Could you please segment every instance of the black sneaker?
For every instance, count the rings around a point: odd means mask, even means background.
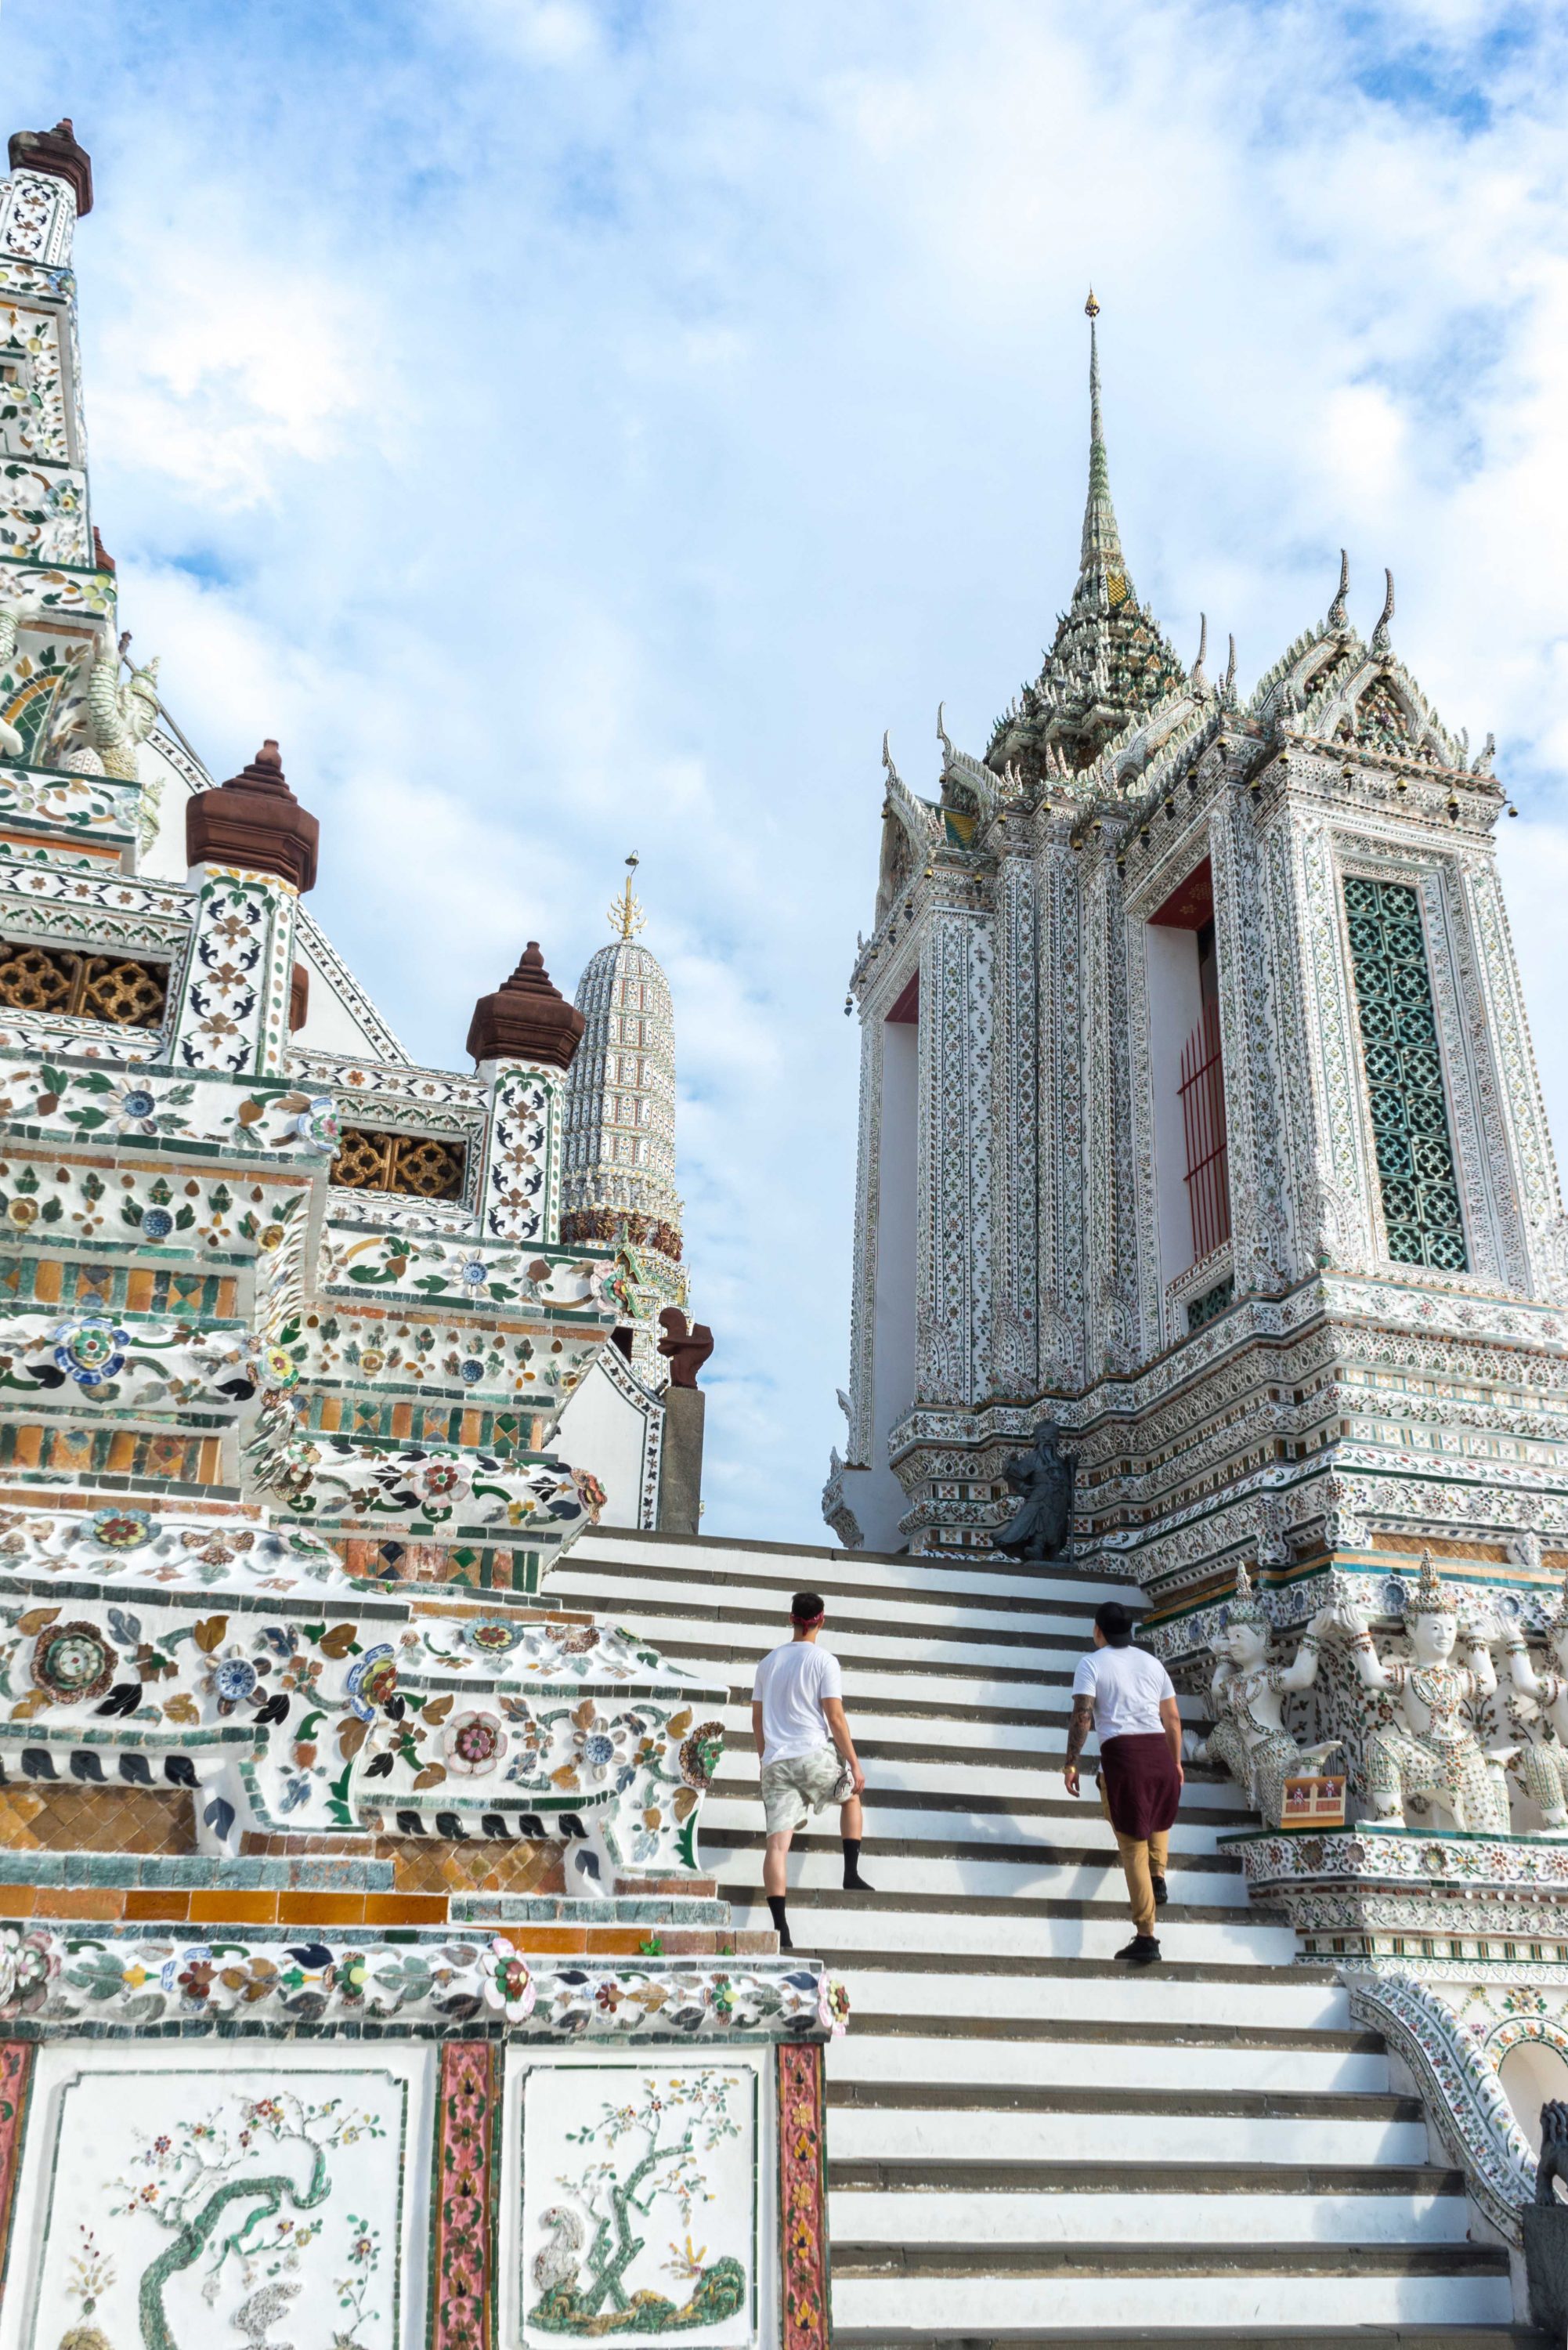
[[[1157,1908],[1162,1908],[1167,1904],[1168,1897],[1167,1881],[1164,1876],[1151,1872],[1151,1884],[1153,1898]]]
[[[1151,1936],[1137,1935],[1127,1945],[1115,1954],[1116,1960],[1133,1966],[1146,1966],[1158,1961],[1161,1957],[1161,1948],[1158,1939]]]

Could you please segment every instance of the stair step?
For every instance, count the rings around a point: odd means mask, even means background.
[[[1465,2197],[1461,2171],[1428,2164],[1303,2165],[1184,2164],[1178,2181],[1168,2162],[1064,2161],[971,2162],[963,2166],[964,2190],[1004,2194],[1046,2191],[1064,2196],[1105,2193],[1168,2196],[1178,2182],[1182,2194],[1245,2195]],[[953,2184],[950,2167],[943,2161],[915,2158],[841,2159],[829,2157],[829,2186],[834,2190],[949,2191]]]
[[[1098,1817],[1096,1798],[1068,1798],[1064,1791],[1053,1794],[971,1790],[950,1783],[954,1760],[947,1750],[931,1749],[931,1760],[940,1762],[948,1783],[933,1788],[910,1787],[888,1775],[886,1762],[909,1761],[907,1751],[877,1749],[857,1737],[857,1751],[864,1763],[877,1758],[885,1764],[875,1783],[868,1783],[862,1798],[867,1812],[910,1811],[962,1817],[1050,1818],[1081,1822]],[[715,1799],[756,1802],[760,1766],[754,1753],[749,1756],[731,1749],[716,1779],[704,1815],[712,1814]],[[1200,1825],[1208,1832],[1254,1825],[1254,1815],[1239,1805],[1203,1807]],[[1182,1816],[1175,1832],[1198,1824],[1187,1816],[1193,1773],[1188,1769]],[[1046,1779],[1044,1766],[1030,1764],[1031,1783]],[[1225,1780],[1226,1790],[1233,1792],[1233,1783]],[[836,1823],[824,1832],[836,1833]]]
[[[851,2277],[898,2276],[933,2278],[1107,2276],[1192,2277],[1251,2274],[1270,2277],[1508,2275],[1508,2254],[1499,2246],[1464,2243],[1164,2243],[1114,2240],[1098,2243],[1074,2241],[1021,2245],[923,2242],[900,2246],[837,2241],[832,2249],[835,2282]]]
[[[854,1643],[894,1637],[924,1645],[991,1646],[1080,1657],[1091,1644],[1087,1625],[1092,1610],[1068,1612],[1054,1608],[1025,1611],[999,1605],[978,1622],[967,1622],[961,1605],[948,1611],[953,1620],[940,1622],[932,1613],[914,1618],[903,1605],[891,1604],[882,1610],[859,1615],[833,1607],[824,1644],[846,1659]],[[657,1596],[658,1585],[639,1580],[620,1595],[639,1623],[671,1620],[741,1627],[756,1636],[759,1648],[780,1645],[788,1632],[784,1618],[765,1618],[739,1594],[735,1605],[714,1604],[705,1592]],[[586,1596],[591,1603],[604,1596],[567,1566],[551,1575],[551,1596],[568,1597],[579,1578],[589,1585]]]
[[[1047,2172],[1029,2189],[975,2187],[968,2177],[914,2191],[847,2189],[830,2185],[830,2224],[834,2241],[898,2247],[913,2241],[976,2247],[1110,2243],[1228,2245],[1241,2239],[1262,2244],[1462,2246],[1469,2239],[1470,2210],[1461,2189],[1445,2196],[1397,2191],[1272,2192],[1265,2179],[1232,2170],[1227,2184],[1207,2193],[1187,2191],[1185,2169],[1176,2179],[1168,2167],[1147,2190],[1128,2191],[1111,2165],[1095,2165],[1103,2176],[1098,2186],[1073,2192],[1053,2183]]]
[[[1126,1898],[1126,1883],[1113,1840],[1098,1846],[1024,1840],[941,1840],[873,1832],[869,1819],[863,1859],[867,1875],[877,1860],[913,1860],[927,1867],[971,1862],[1035,1869],[1084,1868],[1115,1879],[1117,1898]],[[1176,1848],[1169,1851],[1167,1873],[1172,1886],[1173,1905],[1186,1907],[1180,1880],[1197,1874],[1219,1879],[1241,1879],[1241,1860],[1230,1853]],[[705,1813],[701,1838],[703,1856],[711,1866],[713,1855],[754,1852],[760,1860],[763,1840],[761,1818],[752,1826],[708,1825]],[[796,1832],[791,1856],[841,1866],[836,1814]]]
[[[910,1591],[1008,1586],[1048,1592],[1080,1605],[1088,1616],[1104,1601],[1116,1599],[1135,1609],[1141,1605],[1142,1594],[1134,1579],[1115,1577],[1099,1568],[1087,1572],[1054,1565],[1049,1569],[993,1555],[971,1568],[948,1556],[927,1558],[906,1553],[882,1554],[710,1535],[676,1536],[652,1532],[605,1528],[586,1530],[569,1554],[574,1563],[609,1563],[607,1554],[625,1546],[628,1556],[618,1564],[649,1572],[641,1553],[667,1550],[670,1557],[658,1562],[678,1583],[737,1561],[746,1572],[767,1573],[762,1562],[771,1556],[792,1562],[777,1571],[777,1587],[788,1594],[800,1587],[819,1590],[825,1597],[862,1588],[874,1579],[879,1586]]]
[[[1385,2043],[1378,2033],[1360,2031],[1077,2018],[1073,2016],[956,2015],[944,2010],[940,2023],[943,2039],[1020,2042],[1045,2041],[1064,2044],[1244,2049],[1375,2055],[1385,2054]],[[854,2010],[856,2039],[928,2038],[935,2020],[931,2015],[908,2012],[867,2014],[858,2003]]]
[[[956,1954],[979,1946],[973,1930],[982,1919],[992,1946],[998,1927],[1023,1928],[1051,1923],[1090,1927],[1093,1950],[1084,1941],[1048,1939],[1037,1954],[1113,1956],[1130,1935],[1124,1883],[1118,1878],[1108,1885],[1104,1899],[1002,1893],[1007,1916],[999,1918],[996,1890],[966,1893],[893,1888],[867,1895],[831,1885],[798,1884],[790,1890],[790,1921],[795,1946],[820,1955],[805,1920],[825,1912],[840,1913],[841,1940],[874,1950],[882,1932],[906,1948],[931,1946],[912,1939],[912,1921],[951,1937],[945,1946]],[[1262,1914],[1236,1906],[1183,1904],[1167,1913],[1161,1937],[1186,1944],[1193,1956],[1217,1956],[1227,1940],[1262,1950],[1267,1929],[1257,1921]],[[754,1877],[738,1878],[722,1866],[716,1871],[721,1897],[730,1902],[742,1924],[741,1911],[765,1911],[760,1888],[760,1854]],[[1267,1960],[1289,1960],[1293,1934],[1282,1922],[1273,1926]],[[1040,1938],[1023,1934],[1017,1945],[1026,1951]]]
[[[1203,2086],[1218,2091],[1383,2092],[1388,2088],[1388,2061],[1383,2049],[1345,2052],[1324,2046],[1271,2048],[1250,2042],[1220,2045],[1167,2041],[1130,2042],[1123,2035],[1105,2032],[1095,2040],[1011,2035],[978,2039],[952,2034],[937,2018],[927,2018],[924,2037],[909,2033],[884,2036],[857,2031],[828,2050],[828,2078],[836,2083],[906,2082],[926,2085],[936,2102],[950,2094],[955,2085],[1098,2085],[1107,2089]]]
[[[1149,2085],[1107,2086],[1007,2083],[928,2084],[916,2081],[849,2081],[830,2074],[825,2088],[828,2108],[969,2111],[1002,2113],[1132,2114],[1149,2119],[1165,2116],[1279,2121],[1421,2123],[1424,2109],[1418,2097],[1385,2092],[1162,2088]]]
[[[1042,1619],[1056,1620],[1086,1644],[1096,1603],[1065,1596],[1054,1591],[1022,1584],[1005,1591],[940,1586],[917,1589],[867,1580],[850,1588],[816,1585],[827,1603],[833,1629],[855,1617],[879,1624],[898,1617],[916,1627],[942,1628],[942,1618],[1018,1618],[1020,1628],[1038,1628]],[[794,1578],[711,1568],[677,1588],[660,1583],[652,1570],[587,1558],[580,1540],[561,1565],[551,1571],[548,1594],[558,1600],[578,1580],[587,1586],[596,1612],[606,1613],[606,1604],[638,1608],[644,1594],[667,1594],[670,1607],[683,1605],[697,1615],[707,1591],[733,1595],[750,1620],[777,1609],[778,1638],[784,1634],[788,1599],[798,1586]],[[1132,1613],[1142,1614],[1136,1603],[1127,1601]]]
[[[836,2321],[833,2329],[834,2350],[903,2350],[903,2345],[920,2345],[920,2350],[1147,2350],[1147,2345],[1168,2345],[1168,2350],[1555,2350],[1550,2336],[1527,2328],[1493,2324],[1358,2325],[1292,2328],[1249,2324],[1227,2330],[1220,2342],[1211,2326],[1075,2329],[944,2332],[881,2325],[866,2328]]]
[[[1233,1960],[1166,1958],[1137,1971],[1107,1956],[1088,1956],[1070,1951],[1002,1952],[982,1947],[954,1951],[908,1948],[879,1950],[867,1944],[846,1942],[806,1927],[804,1903],[790,1914],[797,1951],[821,1960],[835,1974],[845,1974],[851,1986],[861,1977],[908,1973],[920,1976],[1024,1978],[1038,1983],[1068,1976],[1126,1987],[1131,1994],[1169,1981],[1205,1987],[1272,1982],[1282,1976],[1293,1987],[1300,1984],[1334,1985],[1336,1977],[1329,1967],[1291,1967],[1270,1958]],[[726,1892],[740,1926],[753,1922],[744,1913],[755,1907],[746,1893]]]

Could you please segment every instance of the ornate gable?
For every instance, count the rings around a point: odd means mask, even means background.
[[[891,757],[888,737],[884,733],[883,762],[887,776],[880,861],[875,918],[876,928],[880,925],[925,858],[944,843],[944,826],[940,810],[911,793],[899,776]]]
[[[1248,712],[1272,733],[1288,724],[1294,732],[1345,751],[1456,773],[1490,774],[1491,737],[1475,759],[1470,758],[1468,733],[1450,734],[1417,682],[1391,650],[1388,632],[1394,608],[1393,579],[1386,572],[1386,601],[1369,643],[1363,640],[1345,618],[1349,567],[1342,551],[1340,587],[1322,626],[1301,636],[1258,684]]]

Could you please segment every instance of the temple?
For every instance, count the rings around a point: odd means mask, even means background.
[[[72,250],[93,177],[69,121],[12,140],[0,231],[0,2350],[545,2350],[564,2337],[721,2350],[1119,2350],[1162,2338],[1218,2350],[1542,2350],[1568,2330],[1556,2167],[1568,2175],[1568,1236],[1496,870],[1493,757],[1446,729],[1393,648],[1393,584],[1364,640],[1347,584],[1251,691],[1183,664],[1134,587],[1110,491],[1096,299],[1089,297],[1089,479],[1077,582],[1042,666],[973,757],[947,735],[929,797],[885,760],[880,873],[852,979],[863,1062],[846,1438],[824,1498],[833,1549],[701,1533],[705,1326],[693,1321],[677,1180],[673,998],[628,878],[572,1003],[550,977],[545,907],[506,977],[483,972],[459,1066],[417,1066],[306,907],[337,845],[276,740],[221,781],[183,739],[127,620],[89,499]],[[1133,1973],[1111,1823],[1062,1781],[1073,1669],[1106,1599],[1126,1603],[1177,1680],[1186,1771],[1155,1964]],[[866,1883],[844,1883],[831,1811],[794,1837],[786,1955],[763,1906],[752,1679],[799,1587],[819,1590],[867,1781]]]
[[[846,1439],[824,1505],[842,1540],[888,1551],[982,1553],[1011,1510],[1002,1460],[1044,1416],[1070,1434],[1077,1465],[1080,1554],[1132,1575],[1171,1622],[1230,1583],[1242,1552],[1281,1569],[1317,1551],[1381,1557],[1473,1540],[1543,1575],[1542,1543],[1568,1542],[1558,1328],[1568,1291],[1568,1233],[1496,868],[1493,829],[1505,804],[1490,757],[1448,731],[1392,647],[1393,586],[1367,640],[1348,619],[1347,582],[1241,703],[1232,660],[1219,684],[1183,668],[1133,588],[1111,500],[1091,296],[1091,450],[1080,577],[1044,665],[975,759],[941,734],[937,796],[923,798],[887,764],[876,922],[853,967],[863,1066]]]

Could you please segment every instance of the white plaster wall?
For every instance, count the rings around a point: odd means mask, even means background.
[[[915,1023],[888,1022],[883,1033],[873,1351],[872,1457],[864,1471],[846,1476],[845,1490],[870,1550],[895,1551],[906,1546],[898,1523],[908,1506],[908,1497],[887,1463],[888,1431],[909,1413],[915,1393],[917,1310],[918,1111],[918,1028]]]
[[[1499,2068],[1499,2078],[1521,2129],[1534,2153],[1539,2154],[1542,2137],[1541,2109],[1545,2102],[1568,2098],[1568,2064],[1557,2050],[1543,2042],[1521,2041],[1505,2054]]]
[[[584,1380],[568,1399],[547,1444],[550,1451],[598,1478],[608,1496],[600,1522],[607,1525],[637,1528],[641,1523],[639,1509],[650,1411],[659,1408],[650,1403],[648,1411],[640,1410],[616,1388],[597,1360]]]
[[[1179,1089],[1181,1050],[1200,1019],[1202,1010],[1197,936],[1194,931],[1157,924],[1145,925],[1146,968],[1147,983],[1156,1191],[1162,1288],[1191,1266],[1194,1257],[1190,1208],[1185,1179],[1185,1136]]]
[[[303,927],[296,934],[296,960],[304,963],[308,972],[307,1016],[304,1025],[290,1036],[293,1049],[375,1060],[385,1059],[383,1049],[367,1034],[351,1009],[337,993],[332,979],[323,968]],[[463,1056],[452,1055],[462,1062]]]

